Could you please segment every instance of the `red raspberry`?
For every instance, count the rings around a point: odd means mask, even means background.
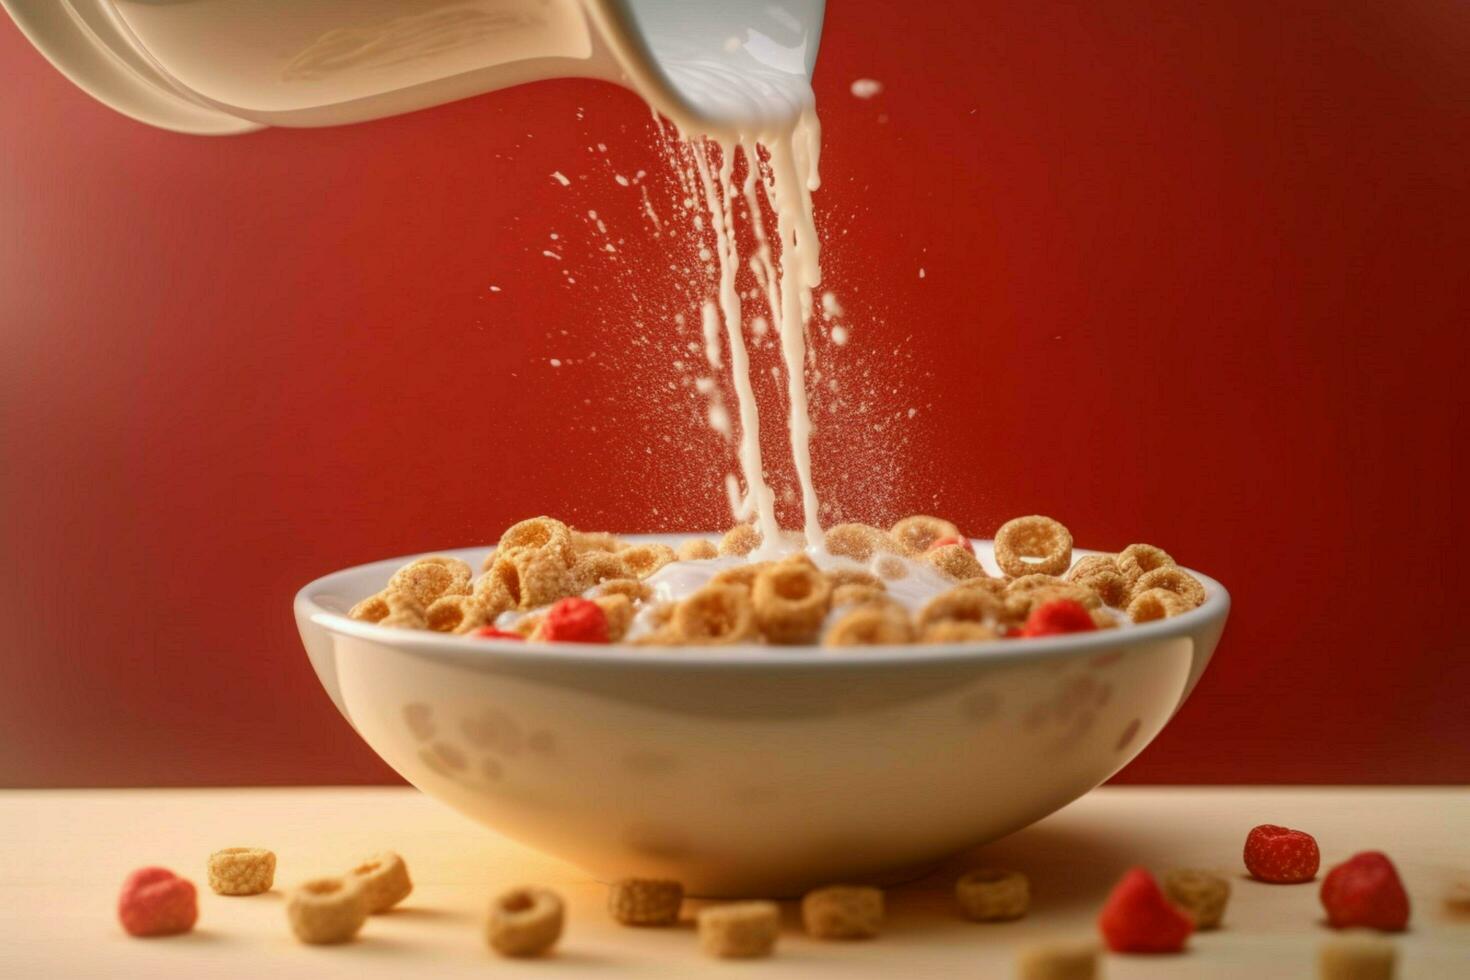
[[[1056,599],[1039,605],[1032,610],[1021,630],[1020,635],[1030,637],[1062,634],[1094,630],[1096,625],[1087,609],[1079,603],[1070,599]]]
[[[1114,952],[1133,953],[1181,953],[1194,927],[1190,916],[1169,902],[1157,882],[1145,868],[1134,868],[1124,874],[1106,900],[1098,919],[1099,928],[1108,947]]]
[[[1275,825],[1260,825],[1250,831],[1244,846],[1244,862],[1250,874],[1258,880],[1274,883],[1301,883],[1313,880],[1319,868],[1320,860],[1318,845],[1312,836],[1304,832]]]
[[[190,931],[197,920],[197,899],[194,884],[163,868],[149,867],[132,872],[124,882],[118,901],[118,916],[125,930],[131,935],[141,937],[177,934]]]
[[[521,634],[513,632],[501,630],[492,626],[485,626],[476,630],[473,635],[481,638],[490,639],[498,639],[520,641],[525,639]]]
[[[1335,928],[1362,926],[1389,932],[1403,931],[1407,926],[1410,913],[1409,899],[1393,864],[1383,852],[1372,851],[1359,853],[1328,871],[1320,891],[1320,898],[1327,912],[1329,925]]]
[[[969,550],[973,551],[970,541],[962,536],[953,535],[949,535],[937,539],[930,545],[928,550],[932,551],[938,548],[949,545],[960,545]]]
[[[548,611],[540,627],[541,635],[548,641],[584,643],[609,643],[609,630],[606,614],[595,602],[579,597],[568,597],[557,601]]]

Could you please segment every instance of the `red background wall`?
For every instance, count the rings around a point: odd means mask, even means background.
[[[853,343],[824,353],[861,406],[822,398],[817,477],[843,514],[887,519],[915,510],[941,512],[981,535],[1015,513],[1054,513],[1093,548],[1154,540],[1234,589],[1236,612],[1214,666],[1175,722],[1121,778],[1128,781],[1463,782],[1470,780],[1470,653],[1464,617],[1465,328],[1470,320],[1470,7],[1457,0],[1367,0],[1359,3],[907,4],[899,21],[881,0],[835,0],[819,65],[828,279],[849,310]],[[539,511],[610,529],[693,528],[721,523],[718,445],[691,423],[699,403],[671,371],[672,243],[648,235],[636,193],[611,179],[640,169],[661,206],[675,193],[640,102],[619,88],[575,81],[543,84],[363,126],[206,140],[151,130],[104,109],[67,83],[0,17],[0,541],[0,785],[260,783],[394,779],[336,715],[310,673],[289,619],[291,592],[318,573],[388,555],[493,540],[506,523]],[[622,245],[621,265],[598,256],[584,210],[596,207]],[[882,96],[861,102],[847,91],[858,76],[882,80]],[[618,349],[640,333],[655,337],[653,348]],[[557,231],[562,264],[541,256]]]

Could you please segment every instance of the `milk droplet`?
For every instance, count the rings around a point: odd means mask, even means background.
[[[882,83],[873,79],[861,78],[852,82],[850,88],[852,95],[861,99],[869,99],[881,93],[883,89]]]

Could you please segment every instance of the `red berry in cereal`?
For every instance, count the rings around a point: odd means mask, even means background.
[[[1320,855],[1317,843],[1311,835],[1301,831],[1270,824],[1255,827],[1249,833],[1244,846],[1244,862],[1251,875],[1258,880],[1273,883],[1301,883],[1313,880],[1320,866]]]
[[[1406,930],[1410,914],[1409,898],[1393,864],[1383,852],[1360,852],[1328,872],[1321,887],[1320,898],[1327,913],[1329,925],[1335,928],[1364,927],[1390,932]]]
[[[1080,603],[1071,599],[1056,599],[1038,605],[1032,610],[1020,631],[1020,635],[1030,637],[1054,635],[1094,630],[1096,624],[1089,611]]]
[[[474,631],[473,635],[483,639],[494,639],[503,640],[524,641],[525,637],[518,633],[502,630],[492,626],[485,626]]]
[[[958,545],[967,549],[973,550],[970,541],[965,537],[958,535],[948,535],[937,538],[926,551],[932,551],[944,546],[953,545]]]
[[[1156,880],[1145,868],[1134,868],[1125,873],[1108,897],[1099,916],[1098,925],[1105,942],[1112,951],[1126,953],[1176,953],[1182,951],[1194,927],[1191,916],[1169,902]]]
[[[567,597],[559,600],[550,607],[540,627],[540,638],[553,642],[596,643],[609,643],[609,628],[606,614],[596,602],[578,597]]]
[[[138,937],[162,936],[184,933],[192,929],[197,919],[197,899],[195,885],[164,868],[148,867],[132,872],[124,882],[118,901],[118,915],[123,928],[131,935]]]

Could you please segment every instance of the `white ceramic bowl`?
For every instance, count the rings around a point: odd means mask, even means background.
[[[307,585],[295,598],[296,619],[313,666],[333,701],[368,744],[410,783],[488,826],[608,879],[632,875],[680,879],[694,895],[786,896],[827,881],[899,881],[956,852],[1014,831],[1075,800],[1125,765],[1155,737],[1195,685],[1222,633],[1230,602],[1224,587],[1201,574],[1208,600],[1189,614],[1134,627],[1048,638],[948,646],[859,648],[837,652],[808,648],[631,648],[519,644],[377,627],[343,615],[354,602],[379,590],[404,558],[339,571]],[[488,547],[451,552],[477,567]],[[993,569],[988,542],[977,542],[977,553]]]

